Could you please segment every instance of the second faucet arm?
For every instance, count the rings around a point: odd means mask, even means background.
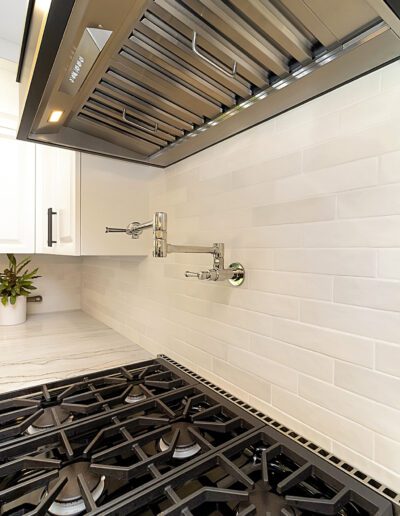
[[[169,253],[203,253],[215,254],[219,251],[216,246],[209,246],[211,247],[203,246],[181,245],[168,244],[167,250],[169,255]]]
[[[135,230],[141,230],[151,228],[153,228],[153,220],[146,222],[140,224],[136,223],[135,226]]]

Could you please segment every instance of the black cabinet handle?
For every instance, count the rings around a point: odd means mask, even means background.
[[[53,215],[56,215],[57,212],[53,211],[53,209],[52,208],[48,208],[47,212],[48,226],[48,234],[47,243],[48,247],[52,247],[54,243],[58,242],[53,240]]]

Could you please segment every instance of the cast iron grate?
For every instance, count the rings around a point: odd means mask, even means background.
[[[160,353],[159,357],[176,367],[200,383],[205,385],[222,396],[253,415],[291,439],[297,443],[311,451],[328,462],[333,464],[373,490],[384,496],[398,507],[400,512],[400,494],[391,489],[344,461],[340,459],[330,452],[322,448],[311,441],[306,439],[287,427],[224,390],[188,368],[182,365],[166,355]]]
[[[82,376],[59,382],[54,382],[37,387],[33,387],[0,395],[0,447],[11,438],[23,438],[29,435],[47,431],[51,431],[102,413],[110,412],[116,409],[164,394],[194,383],[189,377],[185,378],[169,368],[167,364],[161,364],[155,360],[137,363],[105,371],[101,375],[95,374]]]

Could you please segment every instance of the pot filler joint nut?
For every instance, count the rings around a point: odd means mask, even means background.
[[[243,266],[237,262],[231,263],[227,269],[224,265],[224,243],[215,243],[211,246],[174,245],[167,242],[167,213],[163,212],[155,212],[152,220],[144,223],[134,222],[130,223],[126,228],[118,228],[106,227],[106,233],[124,233],[134,239],[138,239],[144,230],[149,229],[153,229],[153,257],[158,258],[162,258],[171,253],[200,253],[211,254],[213,258],[213,265],[209,270],[197,272],[185,271],[185,277],[190,278],[196,278],[200,280],[219,281],[223,281],[227,280],[232,286],[239,286],[243,284],[245,277],[245,271]]]

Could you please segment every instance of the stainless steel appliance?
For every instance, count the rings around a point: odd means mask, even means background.
[[[399,2],[386,0],[134,0],[30,0],[18,75],[21,86],[21,114],[18,138],[62,146],[164,167],[173,163],[398,58],[400,54],[400,35]]]
[[[360,471],[165,356],[156,359],[0,395],[0,514],[7,516],[33,515],[76,516],[81,515],[178,516],[293,516],[327,514],[345,516],[391,516],[399,510],[400,496]]]

